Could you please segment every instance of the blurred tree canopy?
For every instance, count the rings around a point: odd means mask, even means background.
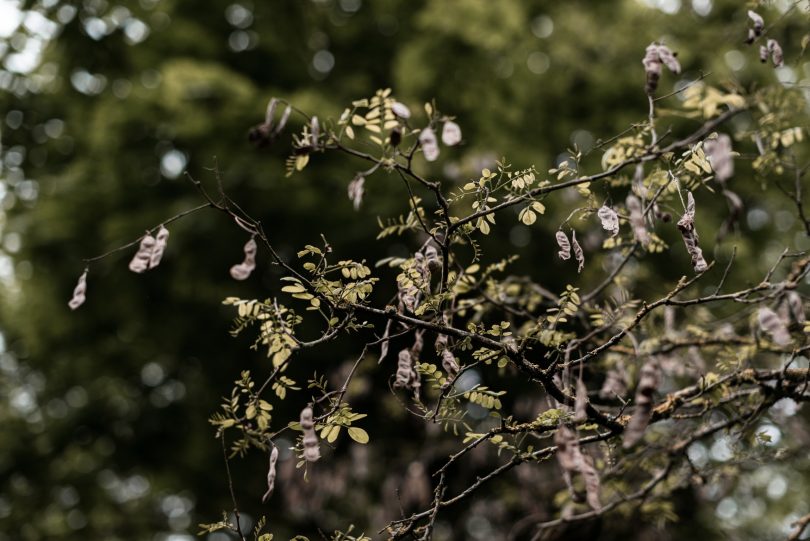
[[[79,539],[193,539],[199,523],[216,521],[231,506],[220,447],[208,420],[244,369],[265,375],[273,370],[262,352],[248,349],[249,339],[227,334],[233,311],[219,304],[226,296],[267,297],[277,291],[284,272],[261,252],[254,280],[238,284],[227,277],[228,266],[240,260],[245,237],[220,213],[200,212],[176,222],[161,271],[138,276],[124,270],[130,252],[112,254],[91,266],[87,303],[77,315],[65,303],[87,259],[141,236],[144,230],[202,202],[188,176],[213,188],[219,178],[227,193],[261,222],[281,255],[291,259],[304,244],[320,245],[322,233],[339,255],[372,262],[413,252],[415,240],[373,243],[376,219],[408,212],[408,193],[390,177],[369,177],[363,207],[356,213],[345,192],[361,163],[313,155],[306,170],[286,179],[283,162],[291,149],[288,138],[258,149],[248,144],[248,129],[262,120],[269,97],[278,96],[321,118],[337,118],[348,103],[387,87],[415,111],[431,100],[464,127],[464,143],[424,170],[462,185],[502,157],[519,168],[551,169],[568,157],[568,148],[583,151],[582,166],[599,167],[606,141],[648,118],[641,59],[648,44],[659,39],[678,52],[683,74],[662,78],[662,95],[704,76],[725,90],[756,89],[777,79],[799,96],[796,125],[806,126],[810,64],[800,43],[807,30],[807,2],[741,2],[733,0],[569,0],[311,0],[291,2],[155,0],[125,1],[0,0],[0,120],[2,131],[0,199],[0,540]],[[281,454],[279,474],[290,487],[263,506],[267,460],[258,454],[230,462],[244,521],[266,514],[278,538],[343,528],[352,523],[371,534],[401,513],[423,507],[423,491],[397,502],[395,490],[425,475],[410,461],[419,456],[430,473],[441,458],[422,446],[428,429],[405,414],[383,375],[362,367],[350,390],[354,409],[371,413],[363,425],[377,445],[368,448],[343,441],[335,451],[347,459],[304,484],[289,450]],[[678,492],[672,508],[650,507],[624,521],[605,520],[560,538],[639,539],[773,539],[808,508],[807,454],[764,466],[742,485],[726,478],[703,506],[688,488]],[[715,227],[729,211],[720,198],[706,205],[705,252],[725,262],[733,251],[746,264],[727,279],[729,289],[757,283],[783,249],[807,250],[810,242],[789,196],[766,186],[750,167],[757,147],[749,140],[742,145],[735,188],[746,209],[736,228],[714,243]],[[518,487],[501,478],[482,496],[452,510],[436,530],[436,539],[508,539],[504,526],[544,512],[561,488],[559,481],[519,467],[510,479],[526,477]],[[482,242],[492,262],[521,250],[511,272],[536,277],[556,293],[572,281],[572,267],[557,260],[553,232],[568,210],[551,208],[545,225],[499,227]],[[656,293],[662,281],[676,281],[690,263],[676,231],[663,240],[679,249],[650,255],[632,271],[640,292]],[[359,341],[338,341],[327,350],[304,351],[290,375],[301,383],[315,370],[339,385],[357,353]],[[774,72],[744,42],[748,7],[757,9],[776,24],[791,65]],[[722,478],[724,468],[756,469],[756,463],[735,464],[726,440],[718,439],[703,450]],[[661,125],[673,130],[692,129],[696,122],[665,113],[681,106],[682,95],[660,102]],[[806,433],[807,411],[782,411],[800,432]],[[475,478],[487,456],[475,456],[459,475]],[[528,391],[512,404],[532,416],[533,398]],[[296,419],[303,402],[282,405],[279,414]],[[374,294],[385,302],[396,290],[388,283]],[[741,114],[730,123],[743,131],[751,119]],[[582,274],[595,279],[607,270],[590,266]],[[586,249],[599,249],[600,238],[584,238]],[[301,119],[293,117],[289,131],[301,130]],[[211,533],[209,541],[229,539],[225,533]],[[676,517],[662,532],[656,523]]]

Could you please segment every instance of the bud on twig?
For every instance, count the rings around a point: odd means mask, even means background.
[[[87,267],[80,276],[74,289],[73,296],[68,304],[71,310],[75,310],[85,302],[86,286],[86,280],[88,272]]]

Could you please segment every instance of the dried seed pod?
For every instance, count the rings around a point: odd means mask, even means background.
[[[715,139],[709,139],[705,141],[703,147],[706,155],[710,162],[715,174],[715,178],[720,182],[724,182],[733,176],[734,171],[734,167],[731,138],[726,134],[721,134]]]
[[[556,456],[561,467],[565,472],[574,473],[577,471],[578,464],[578,455],[580,454],[579,443],[575,432],[566,425],[560,425],[555,434],[554,441],[557,447]]]
[[[156,242],[155,238],[151,236],[148,232],[141,240],[138,250],[129,264],[129,269],[133,272],[142,273],[149,269],[152,252]]]
[[[677,226],[680,231],[687,250],[691,257],[693,267],[696,272],[703,272],[709,267],[698,244],[698,236],[694,226],[695,208],[695,201],[691,192],[687,192],[687,204],[686,211],[680,220],[678,221]]]
[[[389,349],[390,339],[390,333],[393,320],[389,319],[386,325],[382,339],[380,356],[378,360],[378,364],[384,360],[387,355]]]
[[[802,299],[800,295],[794,291],[790,291],[787,295],[787,302],[793,319],[799,324],[803,324],[806,321],[804,308]]]
[[[578,468],[584,480],[586,493],[586,501],[591,508],[597,511],[601,510],[600,491],[600,480],[598,472],[595,467],[591,456],[580,451],[579,455]]]
[[[677,74],[682,70],[675,53],[665,46],[654,42],[646,48],[644,57],[642,61],[645,70],[646,80],[645,90],[650,96],[654,93],[658,85],[662,70],[662,64],[666,66],[671,72]]]
[[[403,119],[409,119],[411,116],[411,112],[409,108],[405,105],[400,102],[396,101],[391,104],[391,109],[395,115]]]
[[[418,139],[423,151],[425,158],[428,162],[433,162],[438,158],[439,152],[439,148],[435,133],[430,127],[423,129],[420,133]]]
[[[86,268],[80,276],[74,289],[73,295],[68,304],[71,310],[75,310],[85,302],[86,298],[86,280],[89,269]]]
[[[588,417],[587,414],[587,406],[588,402],[587,389],[581,377],[577,379],[576,386],[575,404],[573,421],[579,423],[586,421]]]
[[[276,136],[280,134],[285,127],[291,114],[292,110],[292,106],[288,105],[283,112],[278,124],[274,130],[273,135]]]
[[[441,261],[440,261],[436,247],[432,244],[428,244],[424,250],[424,257],[426,262],[428,266],[435,269],[441,265]]]
[[[642,366],[638,385],[635,396],[635,411],[624,432],[623,447],[628,449],[636,444],[642,438],[651,418],[653,410],[653,394],[658,389],[660,373],[657,361],[652,358]]]
[[[359,210],[363,200],[365,177],[361,174],[357,174],[348,186],[348,197],[352,202],[355,210]]]
[[[572,491],[571,476],[577,473],[581,474],[585,483],[586,493],[586,500],[591,507],[596,510],[602,509],[599,499],[600,484],[598,473],[595,468],[591,457],[582,453],[576,433],[566,425],[560,425],[555,434],[554,441],[557,447],[557,457],[563,472],[566,483]]]
[[[443,126],[441,137],[443,143],[447,146],[455,146],[461,141],[462,137],[460,126],[456,123],[452,121],[446,121]]]
[[[768,59],[769,53],[768,49],[765,45],[761,45],[759,48],[759,59],[762,64],[766,63]]]
[[[162,225],[161,225],[155,239],[155,243],[153,247],[150,259],[149,268],[153,268],[159,265],[166,247],[169,235],[169,231]]]
[[[750,45],[751,44],[755,41],[756,37],[757,37],[755,31],[749,27],[747,37],[745,41],[745,43]]]
[[[783,51],[781,47],[777,41],[773,39],[767,39],[767,49],[770,54],[773,65],[778,68],[784,66],[784,60]]]
[[[270,454],[268,471],[267,476],[267,490],[262,499],[262,503],[264,503],[271,497],[274,490],[274,484],[276,476],[276,464],[278,457],[278,448],[274,445]]]
[[[603,229],[611,233],[611,236],[616,237],[619,233],[619,218],[617,212],[610,207],[604,205],[597,210],[597,215],[601,222]]]
[[[312,408],[308,406],[301,411],[300,418],[300,425],[303,431],[303,455],[306,461],[311,462],[315,462],[320,458],[320,454],[317,435],[314,429],[313,412]]]
[[[747,13],[750,19],[751,19],[753,27],[751,28],[756,36],[760,36],[764,29],[764,19],[757,13],[749,9]]]
[[[254,239],[251,237],[244,246],[245,257],[242,263],[240,263],[231,267],[230,272],[233,279],[242,281],[247,279],[255,268],[255,257],[257,250],[257,245]]]
[[[572,245],[575,258],[578,264],[578,274],[584,267],[585,260],[584,253],[581,247],[576,238],[576,234],[574,230],[572,230],[572,234],[571,245]]]
[[[645,248],[650,242],[650,237],[648,231],[647,231],[640,200],[634,194],[629,194],[626,200],[626,204],[629,214],[629,221],[634,234],[634,238]]]
[[[758,313],[758,321],[760,329],[768,334],[775,343],[781,346],[786,346],[790,344],[792,340],[787,328],[786,324],[774,311],[767,307],[760,307]]]
[[[555,235],[559,248],[558,255],[562,260],[566,260],[570,259],[571,255],[571,246],[569,242],[567,237],[563,231],[558,230]]]
[[[623,366],[619,367],[617,367],[609,370],[599,392],[599,397],[603,399],[612,399],[625,396],[627,392],[626,374],[624,370]]]
[[[310,124],[311,140],[311,144],[313,149],[318,147],[318,141],[320,133],[320,129],[319,122],[317,116],[312,116]]]
[[[449,378],[455,377],[458,372],[460,368],[452,352],[448,349],[444,349],[441,354],[442,356],[442,365]]]
[[[667,46],[663,45],[658,45],[658,51],[659,57],[661,61],[674,74],[680,74],[681,70],[680,64],[676,57],[678,53],[673,53]]]
[[[398,355],[398,366],[396,374],[396,379],[394,383],[394,388],[406,388],[409,386],[412,379],[413,369],[413,365],[411,353],[409,349],[402,349]]]

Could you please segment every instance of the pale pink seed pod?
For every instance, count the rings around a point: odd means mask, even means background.
[[[755,31],[749,27],[747,37],[745,41],[746,44],[752,44],[755,40],[757,36]]]
[[[617,212],[610,207],[604,205],[597,211],[597,215],[601,222],[603,229],[611,233],[611,236],[616,237],[619,233],[619,218]]]
[[[245,259],[240,263],[231,267],[230,272],[232,278],[239,281],[246,280],[255,268],[255,257],[257,250],[257,245],[254,239],[251,237],[244,246]]]
[[[454,378],[459,371],[459,366],[453,354],[450,350],[445,348],[442,352],[442,365],[449,378]]]
[[[358,173],[348,185],[348,197],[352,202],[355,210],[359,210],[363,200],[365,177]]]
[[[166,247],[169,235],[169,231],[162,225],[161,225],[157,234],[155,242],[150,258],[149,269],[153,268],[159,265]]]
[[[579,423],[583,422],[587,420],[587,407],[588,401],[587,388],[583,382],[582,378],[578,378],[576,384],[575,406],[574,411],[573,421]]]
[[[786,346],[790,344],[792,340],[789,332],[785,323],[774,311],[767,307],[760,307],[758,313],[758,321],[760,329],[765,332],[770,336],[774,343],[781,346]]]
[[[279,135],[285,127],[289,119],[292,110],[292,106],[288,105],[283,112],[278,124],[274,131],[274,135]]]
[[[425,158],[428,162],[433,162],[439,157],[439,148],[435,133],[431,128],[425,128],[420,133],[418,138],[422,148]]]
[[[691,192],[687,192],[687,206],[686,211],[680,220],[678,221],[677,226],[680,231],[687,250],[691,257],[693,267],[696,272],[703,272],[709,267],[703,255],[702,250],[698,245],[698,236],[694,226],[695,208],[695,201]]]
[[[659,57],[661,61],[674,74],[679,74],[681,71],[681,67],[679,62],[675,54],[669,48],[664,45],[658,45],[658,51]]]
[[[623,368],[618,367],[609,370],[599,392],[599,397],[603,399],[613,399],[625,396],[627,392],[626,375]]]
[[[278,457],[278,448],[274,445],[270,454],[268,471],[267,476],[267,490],[262,499],[262,503],[264,503],[272,496],[274,489],[274,484],[276,476],[276,464]]]
[[[310,123],[311,139],[311,144],[313,148],[318,148],[318,141],[320,133],[320,129],[319,122],[317,116],[313,116]]]
[[[411,116],[411,112],[409,108],[405,105],[400,102],[396,101],[392,103],[391,108],[395,115],[403,119],[409,119]]]
[[[396,374],[396,379],[393,385],[396,388],[407,388],[410,384],[412,380],[413,369],[411,352],[407,349],[402,349],[398,355],[398,366]]]
[[[457,123],[448,120],[444,123],[441,136],[443,144],[447,146],[454,146],[461,142],[462,136],[460,127]]]
[[[86,280],[88,272],[87,268],[80,276],[74,289],[73,295],[68,304],[71,310],[75,310],[85,302],[86,298]]]
[[[141,240],[138,250],[129,264],[129,269],[133,272],[142,273],[149,269],[152,252],[156,241],[148,232]]]
[[[645,70],[646,80],[645,90],[647,94],[653,94],[657,88],[661,73],[661,69],[662,63],[658,51],[658,46],[656,43],[652,43],[646,48],[644,57],[642,61]]]
[[[308,406],[301,411],[300,418],[300,425],[303,431],[303,454],[306,461],[311,462],[315,462],[320,458],[320,454],[317,435],[314,429],[313,412],[312,408]]]
[[[571,245],[572,245],[575,258],[578,264],[578,274],[584,267],[585,259],[583,250],[578,242],[576,238],[576,234],[574,230],[572,230],[572,234]]]
[[[424,250],[424,254],[425,260],[429,267],[433,267],[434,268],[438,267],[441,263],[439,259],[438,252],[436,248],[433,244],[428,244]]]
[[[639,382],[636,392],[635,399],[635,411],[624,432],[623,446],[626,450],[632,447],[641,440],[652,416],[653,408],[653,396],[659,385],[660,371],[657,363],[653,358],[642,366]]]
[[[639,242],[644,248],[650,243],[650,236],[647,230],[643,214],[640,200],[633,194],[629,194],[626,200],[626,204],[629,214],[629,221],[633,231],[635,240]]]
[[[757,36],[761,35],[764,29],[764,19],[757,13],[749,9],[747,13],[752,22],[754,32]]]
[[[265,121],[264,125],[267,131],[270,132],[272,128],[273,123],[273,119],[278,102],[277,98],[273,97],[268,103],[266,111]]]
[[[596,511],[600,511],[602,507],[600,499],[600,480],[598,472],[594,465],[593,459],[590,455],[580,452],[579,469],[583,477],[585,484],[586,496],[586,500],[589,506]]]
[[[771,59],[774,67],[782,67],[784,64],[784,60],[783,51],[781,47],[777,41],[773,39],[767,39],[767,48],[770,53]]]
[[[571,246],[569,242],[567,237],[563,231],[558,230],[555,235],[556,240],[559,248],[558,255],[562,260],[566,260],[570,259],[571,255]]]
[[[794,291],[790,291],[787,295],[787,300],[791,315],[797,324],[802,324],[806,321],[804,308],[802,299],[800,295]]]
[[[768,59],[769,55],[769,53],[768,49],[765,45],[761,45],[759,48],[759,59],[762,64],[766,63]]]
[[[557,447],[556,455],[559,463],[564,472],[572,473],[577,471],[578,456],[580,453],[578,440],[575,432],[566,425],[560,425],[555,434],[554,441]]]
[[[705,141],[703,146],[707,157],[708,158],[715,173],[715,178],[720,182],[724,182],[732,177],[734,173],[734,167],[731,138],[726,134],[721,134],[715,139],[709,139]]]

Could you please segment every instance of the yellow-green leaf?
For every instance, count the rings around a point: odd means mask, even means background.
[[[367,433],[364,429],[357,427],[348,427],[348,433],[351,438],[358,443],[363,444],[367,444],[369,440],[369,437]]]

